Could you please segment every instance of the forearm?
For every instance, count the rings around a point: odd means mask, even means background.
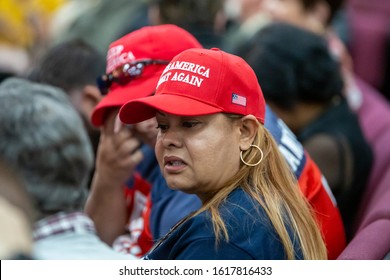
[[[120,120],[116,118],[117,112],[114,110],[105,123],[101,130],[100,140],[97,152],[95,167],[95,173],[92,181],[90,194],[85,207],[85,211],[92,219],[95,223],[97,231],[101,239],[111,246],[116,237],[126,232],[125,227],[128,219],[126,200],[124,193],[124,183],[134,174],[134,170],[138,164],[143,160],[143,154],[139,148],[140,142],[127,127],[120,125],[115,129],[115,123]]]

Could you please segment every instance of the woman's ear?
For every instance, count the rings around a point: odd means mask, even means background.
[[[247,150],[253,142],[257,134],[260,124],[256,117],[252,115],[249,115],[242,117],[240,121],[240,133],[241,131],[240,138],[240,149],[243,150]]]

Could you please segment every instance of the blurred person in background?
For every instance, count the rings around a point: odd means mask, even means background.
[[[205,48],[218,47],[222,47],[222,40],[225,29],[226,21],[224,10],[224,0],[218,0],[150,0],[149,17],[150,25],[169,24],[174,24],[190,32]]]
[[[231,24],[227,26],[227,29],[225,35],[223,39],[223,49],[233,52],[238,46],[252,37],[256,32],[269,23],[270,19],[261,11],[261,7],[263,0],[225,0],[225,12],[229,23]]]
[[[5,62],[10,63],[11,70],[18,70],[12,73],[18,75],[24,74],[46,50],[49,43],[49,27],[54,13],[68,1],[66,0],[27,0],[23,1],[15,0],[1,0],[0,5],[0,70],[3,70],[1,65]],[[1,55],[6,50],[8,50],[7,55]]]
[[[51,29],[51,44],[53,45],[74,39],[82,39],[89,44],[93,46],[104,56],[110,43],[118,39],[128,33],[144,26],[149,25],[148,18],[148,0],[139,0],[135,1],[123,0],[100,0],[98,1],[72,0],[59,11],[53,19],[53,25]]]
[[[105,70],[105,57],[98,52],[95,48],[81,39],[74,39],[57,45],[49,49],[43,56],[34,66],[28,75],[28,78],[33,81],[58,87],[62,89],[68,96],[71,102],[80,115],[88,132],[95,154],[99,140],[100,131],[91,124],[90,119],[94,109],[101,99],[101,95],[96,83],[96,78]]]
[[[63,91],[55,87],[33,83],[23,79],[9,78],[0,85],[0,117],[2,121],[0,127],[0,153],[9,166],[18,172],[35,206],[37,212],[33,234],[34,241],[33,248],[33,257],[39,259],[133,259],[130,255],[125,256],[114,251],[98,238],[93,221],[82,212],[88,192],[87,185],[90,171],[93,165],[93,154],[90,142],[80,117]]]

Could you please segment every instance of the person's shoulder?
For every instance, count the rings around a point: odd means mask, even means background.
[[[256,201],[240,188],[236,188],[220,206],[218,210],[228,230],[229,234],[233,234],[236,228],[240,227],[243,223],[252,224],[258,222],[259,212],[261,216],[265,215],[264,211]],[[210,211],[204,211],[186,220],[179,228],[180,234],[185,234],[195,239],[204,238],[215,238],[213,223],[213,218]]]
[[[230,194],[226,202],[222,207],[221,211],[221,215],[224,221],[229,234],[229,243],[252,256],[256,259],[284,259],[284,249],[270,220],[264,209],[257,200],[241,188],[239,187]]]
[[[92,259],[97,260],[99,259],[104,260],[126,260],[137,259],[133,255],[120,253],[115,251],[101,240],[95,234],[89,233],[84,233],[84,234],[73,232],[64,232],[66,233],[56,234],[34,242],[33,251],[33,257],[37,259],[49,260],[52,259],[63,260],[67,259],[82,260]]]
[[[290,167],[294,173],[297,179],[299,179],[306,164],[306,155],[304,149],[302,145],[294,134],[286,124],[278,117],[275,114],[271,109],[271,108],[267,106],[266,109],[265,126],[271,134],[276,142],[280,151],[286,160]]]
[[[246,240],[256,239],[255,243],[271,236],[275,235],[274,230],[269,218],[264,209],[257,200],[240,187],[238,187],[229,195],[225,202],[221,205],[220,210],[221,217],[223,219],[230,236],[232,237],[231,241],[240,243]],[[257,232],[254,236],[253,232]]]

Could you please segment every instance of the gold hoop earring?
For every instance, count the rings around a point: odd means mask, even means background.
[[[243,163],[248,166],[252,167],[256,166],[261,163],[261,162],[263,159],[263,152],[260,147],[259,147],[256,145],[250,145],[250,147],[254,147],[259,150],[260,154],[261,154],[261,158],[260,159],[257,163],[253,164],[245,162],[243,158],[243,151],[240,152],[240,158]]]

